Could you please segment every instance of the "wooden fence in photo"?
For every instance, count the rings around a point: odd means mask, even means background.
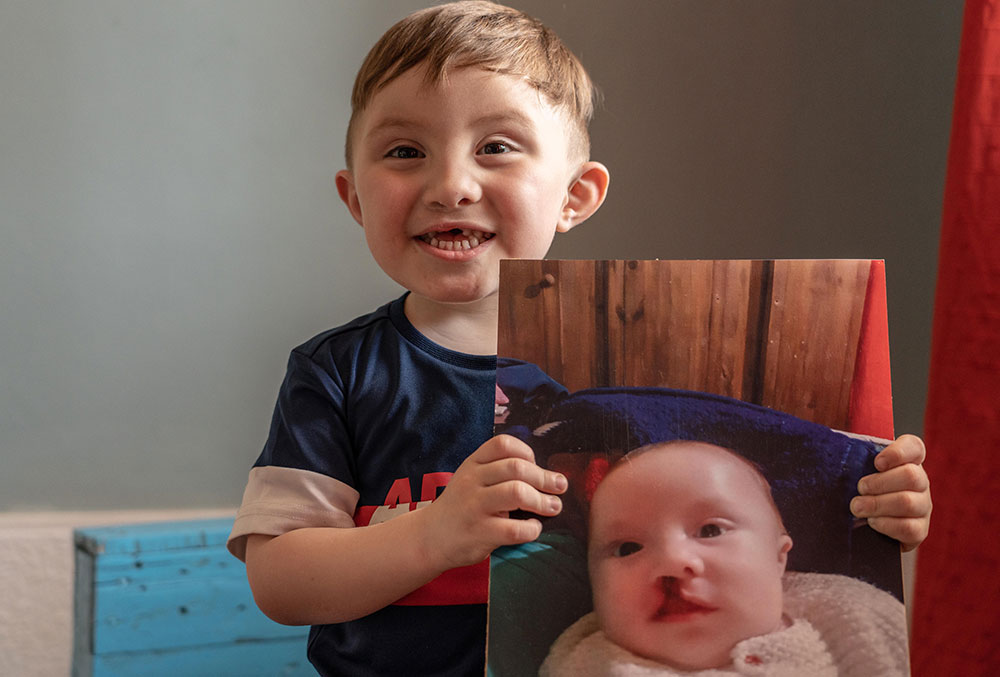
[[[770,407],[835,428],[846,429],[871,260],[563,261],[502,261],[499,354],[535,363],[570,390],[602,386],[662,386],[715,393]]]

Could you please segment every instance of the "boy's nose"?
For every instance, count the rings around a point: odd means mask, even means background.
[[[429,207],[439,209],[451,209],[478,202],[482,194],[482,190],[472,170],[459,161],[447,161],[443,160],[432,166],[425,193],[425,202]]]

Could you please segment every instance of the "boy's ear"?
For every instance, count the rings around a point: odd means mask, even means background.
[[[355,187],[352,173],[348,170],[342,170],[337,172],[335,179],[338,194],[349,210],[355,220],[358,224],[363,226],[363,220],[360,205]]]
[[[569,185],[566,203],[563,207],[557,227],[557,232],[566,232],[587,219],[600,207],[606,197],[610,178],[608,169],[602,164],[594,161],[588,161],[581,166],[578,177]]]

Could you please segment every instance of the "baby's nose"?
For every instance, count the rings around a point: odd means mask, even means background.
[[[673,578],[684,578],[701,575],[704,571],[704,563],[693,544],[687,538],[670,539],[664,543],[658,554],[659,576]]]

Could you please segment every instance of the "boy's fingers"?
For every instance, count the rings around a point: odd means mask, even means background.
[[[542,526],[540,521],[532,518],[526,519],[517,519],[497,518],[490,525],[491,529],[495,530],[496,542],[512,545],[526,543],[536,540],[541,534]]]
[[[523,482],[541,492],[557,494],[564,492],[567,487],[567,480],[562,474],[544,469],[534,463],[521,458],[504,458],[483,466],[481,470],[480,479],[485,486],[492,486],[511,481]]]
[[[544,516],[554,516],[562,510],[562,501],[558,497],[540,492],[524,482],[510,481],[490,487],[484,495],[481,505],[486,513],[493,514],[499,514],[522,510]]]
[[[520,458],[534,463],[534,453],[530,446],[513,436],[500,434],[485,443],[468,459],[481,464],[491,463],[498,460],[508,458]]]
[[[907,463],[920,464],[926,459],[926,448],[921,438],[908,434],[901,436],[882,450],[876,457],[874,463],[877,470],[884,471]]]
[[[915,518],[885,517],[878,517],[867,520],[870,527],[901,542],[904,551],[912,550],[927,537],[929,521],[927,519]]]
[[[929,495],[925,493],[905,491],[884,494],[867,496],[859,496],[852,499],[850,506],[852,512],[856,517],[865,518],[892,517],[897,518],[925,518],[930,514],[931,506]]]
[[[858,482],[858,492],[863,495],[876,495],[902,491],[925,492],[929,489],[929,480],[925,470],[919,465],[908,463],[885,471],[865,476]]]

